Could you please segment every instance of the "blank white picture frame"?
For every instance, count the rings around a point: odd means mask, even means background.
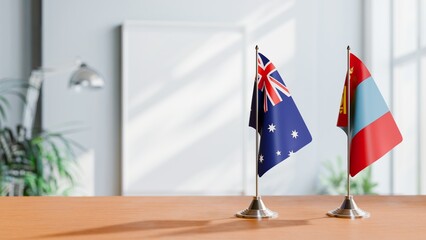
[[[245,101],[250,83],[246,75],[246,42],[244,28],[236,26],[209,24],[149,22],[124,22],[122,29],[122,96],[121,100],[122,116],[122,195],[243,195],[245,180],[245,157],[246,147],[244,136],[248,122],[247,105]]]

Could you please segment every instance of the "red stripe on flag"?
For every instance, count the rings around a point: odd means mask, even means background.
[[[367,79],[372,76],[371,75],[368,69],[358,57],[351,53],[350,56],[350,61],[351,83],[350,89],[351,111],[351,116],[353,116],[354,110],[355,95],[356,89],[360,83]],[[342,93],[342,97],[341,104],[340,108],[347,110],[348,108],[347,103],[348,105],[348,96],[346,92],[348,84],[348,77],[346,73],[345,84],[346,88],[344,88],[344,92]],[[346,111],[339,111],[338,121],[337,122],[337,126],[342,128],[347,127],[348,123],[347,117],[347,113],[343,113]],[[343,101],[344,96],[346,96],[346,101]],[[341,105],[345,102],[345,106]]]
[[[390,112],[388,112],[382,116],[359,132],[353,137],[351,145],[351,154],[350,175],[355,176],[359,172],[383,156],[402,141],[402,136]]]
[[[352,71],[353,71],[351,75],[351,83],[352,87],[351,90],[355,89],[360,83],[371,76],[370,72],[360,59],[358,57],[351,53],[350,56],[350,63]]]

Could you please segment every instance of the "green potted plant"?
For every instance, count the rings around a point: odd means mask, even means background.
[[[337,157],[337,161],[328,161],[324,163],[324,168],[325,172],[320,177],[321,181],[321,185],[319,193],[324,194],[341,195],[345,195],[347,190],[347,170],[345,165],[344,167],[343,161],[341,157]],[[367,167],[366,169],[361,172],[351,179],[350,183],[351,193],[355,195],[361,195],[376,194],[375,189],[379,183],[374,182],[372,178],[372,171],[371,167]]]
[[[73,170],[77,165],[75,159],[74,148],[81,148],[81,146],[63,135],[71,131],[54,132],[46,131],[42,131],[34,135],[26,133],[33,130],[19,125],[14,130],[4,125],[4,121],[7,117],[7,110],[10,110],[10,103],[7,95],[12,95],[19,98],[26,104],[26,96],[23,92],[33,87],[24,82],[13,80],[0,80],[0,194],[4,196],[67,195],[74,185],[75,181]]]

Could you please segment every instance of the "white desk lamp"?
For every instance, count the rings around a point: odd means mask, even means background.
[[[75,66],[55,69],[42,67],[32,71],[29,80],[31,87],[28,89],[26,97],[26,104],[24,108],[23,117],[23,125],[27,131],[27,136],[31,137],[34,122],[34,118],[37,110],[37,104],[41,87],[44,80],[47,76],[57,74],[67,70],[75,69],[72,73],[69,83],[69,87],[76,90],[80,90],[81,88],[98,89],[102,88],[104,85],[104,80],[98,72],[91,68],[86,64],[80,61],[77,61]]]

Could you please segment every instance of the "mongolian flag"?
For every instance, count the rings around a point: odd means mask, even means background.
[[[348,129],[348,98],[347,94],[348,82],[346,78],[346,80],[342,96],[337,126],[345,130],[345,131],[351,139],[350,152],[350,175],[354,176],[368,166],[380,158],[392,149],[402,141],[402,136],[396,124],[392,115],[370,73],[361,60],[351,53],[350,56],[350,103],[350,129]]]

